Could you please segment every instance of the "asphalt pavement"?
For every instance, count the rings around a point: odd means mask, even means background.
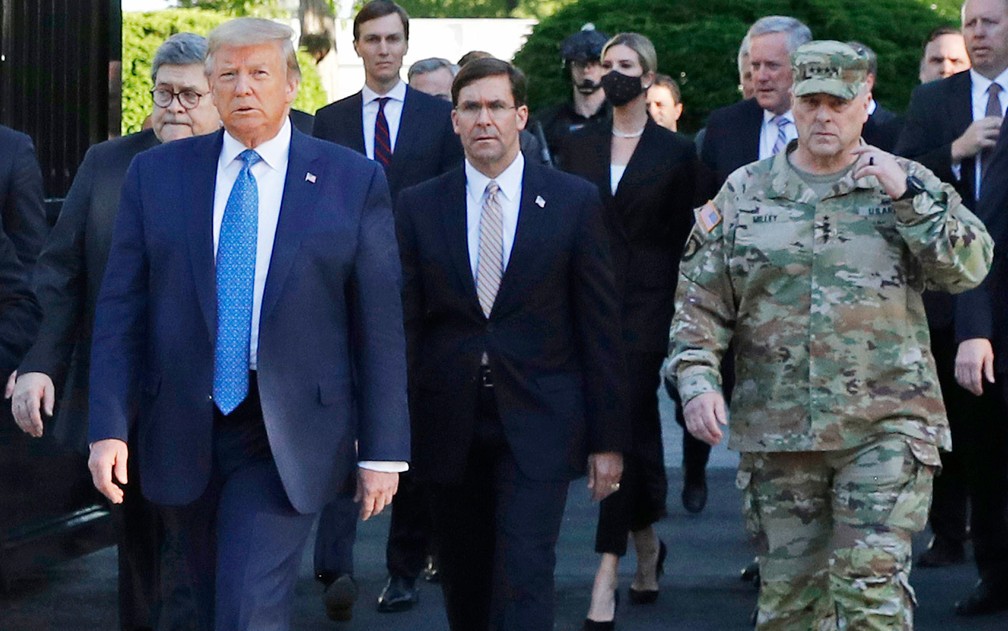
[[[739,570],[753,557],[742,524],[738,491],[734,487],[735,456],[722,448],[714,450],[708,477],[710,496],[706,509],[698,515],[687,514],[678,500],[683,476],[678,466],[681,431],[672,423],[666,423],[665,437],[670,486],[667,517],[656,526],[670,550],[658,602],[649,606],[630,606],[625,593],[633,574],[634,561],[632,550],[621,566],[621,588],[624,593],[616,627],[623,631],[662,631],[750,630],[748,621],[756,600],[756,589],[739,579]],[[0,595],[0,631],[84,631],[116,629],[115,551],[106,549],[16,582],[11,592]],[[385,579],[384,550],[389,518],[384,514],[361,525],[355,553],[360,596],[351,623],[333,623],[326,618],[320,600],[321,586],[312,579],[311,551],[306,549],[296,590],[294,630],[371,631],[444,631],[448,629],[438,585],[421,583],[419,605],[405,614],[379,614],[373,605]],[[572,483],[558,551],[556,631],[580,630],[587,607],[597,558],[592,550],[597,507],[589,501],[583,479]],[[957,618],[952,611],[954,602],[968,592],[977,576],[972,562],[950,568],[914,570],[910,578],[919,600],[915,628],[927,631],[982,630],[1008,630],[1008,613],[973,619]],[[918,553],[927,540],[925,532],[915,541]]]

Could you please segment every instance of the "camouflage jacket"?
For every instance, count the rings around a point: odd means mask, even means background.
[[[697,222],[684,251],[664,376],[677,385],[684,404],[702,392],[721,392],[720,359],[732,341],[736,360],[736,382],[730,409],[730,447],[742,451],[811,451],[844,449],[860,445],[872,436],[895,431],[944,449],[951,447],[947,421],[935,370],[921,295],[923,288],[960,292],[978,285],[989,269],[994,245],[981,222],[963,206],[957,193],[919,163],[899,158],[900,166],[924,182],[926,192],[904,201],[893,201],[873,176],[856,180],[848,172],[821,201],[786,160],[788,151],[736,170],[713,201],[697,211]]]

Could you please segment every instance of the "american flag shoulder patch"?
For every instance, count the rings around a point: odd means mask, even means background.
[[[703,227],[706,232],[710,233],[722,220],[722,215],[712,201],[708,201],[705,205],[698,210],[696,214],[698,223]]]

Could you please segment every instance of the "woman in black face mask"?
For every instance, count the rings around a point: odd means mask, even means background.
[[[626,552],[629,534],[637,551],[637,571],[628,596],[632,604],[654,603],[658,596],[658,581],[667,550],[652,525],[664,515],[667,489],[656,391],[660,384],[659,372],[667,349],[680,256],[692,225],[697,159],[692,141],[659,126],[649,118],[645,91],[655,79],[657,61],[654,47],[646,37],[636,33],[620,33],[608,41],[602,52],[602,87],[612,107],[612,123],[582,129],[570,136],[564,150],[564,168],[596,183],[604,204],[618,286],[621,290],[625,373],[622,401],[633,438],[631,450],[625,454],[621,488],[601,502],[595,549],[602,556],[593,585],[591,605],[583,628],[588,631],[612,630],[616,611],[619,560]]]

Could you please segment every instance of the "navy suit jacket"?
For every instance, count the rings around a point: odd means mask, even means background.
[[[972,122],[971,79],[968,70],[943,79],[919,85],[913,91],[903,127],[896,146],[895,153],[921,163],[932,171],[942,180],[955,188],[968,208],[974,209],[976,205],[974,188],[975,176],[975,160],[971,158],[961,162],[961,178],[957,181],[952,171],[951,145],[968,127]]]
[[[347,486],[358,460],[409,460],[409,439],[399,262],[387,188],[379,166],[347,150],[293,131],[279,219],[261,306],[257,372],[264,422],[280,477],[293,507],[300,512],[315,512]],[[211,473],[214,406],[212,395],[216,309],[212,216],[216,170],[224,132],[165,144],[136,156],[127,174],[107,267],[97,306],[92,351],[89,441],[127,437],[132,410],[138,409],[138,454],[144,494],[155,503],[179,505],[193,501],[205,490]]]
[[[893,152],[898,140],[903,124],[902,118],[876,103],[876,109],[868,118],[864,125],[862,132],[862,137],[866,143],[888,152]]]
[[[957,180],[952,172],[951,145],[967,128],[972,122],[971,79],[968,70],[947,78],[919,85],[913,90],[904,125],[895,148],[895,153],[922,163],[936,174],[940,179],[954,187],[968,208],[975,209],[975,159],[966,159],[961,162],[961,177]],[[926,291],[924,301],[930,327],[934,330],[945,329],[952,326],[958,298],[943,292]]]
[[[956,341],[974,338],[984,338],[990,340],[994,347],[996,368],[999,374],[1008,373],[1008,124],[1003,124],[999,140],[992,153],[981,187],[981,194],[977,204],[976,214],[984,223],[995,242],[994,260],[989,274],[979,287],[957,296],[955,316]]]
[[[447,102],[407,86],[403,108],[391,161],[386,173],[393,201],[401,190],[446,172],[462,163],[462,147],[452,127],[450,115],[451,105]],[[362,93],[358,92],[317,110],[313,133],[315,137],[334,142],[365,155],[362,106]]]
[[[402,192],[395,206],[404,273],[404,308],[408,347],[415,469],[418,474],[439,483],[458,483],[463,479],[477,419],[478,377],[483,352],[488,354],[503,431],[519,468],[532,479],[561,481],[583,473],[588,453],[626,450],[630,434],[618,395],[622,370],[618,301],[600,200],[593,184],[526,159],[518,223],[510,259],[489,318],[484,316],[477,297],[467,245],[465,176],[462,167]]]
[[[22,355],[30,345],[36,332],[40,311],[30,288],[31,272],[48,230],[43,202],[43,186],[41,173],[30,136],[0,125],[0,227],[0,314],[0,371],[5,377],[17,367]]]
[[[57,222],[47,240],[35,268],[33,285],[43,311],[43,317],[37,338],[18,369],[21,373],[40,372],[48,375],[54,382],[59,399],[50,431],[62,443],[86,453],[88,375],[95,304],[105,269],[124,178],[129,164],[138,153],[161,144],[152,129],[93,145],[87,152],[64,202]]]
[[[731,173],[742,166],[758,160],[759,156],[759,140],[764,111],[758,104],[755,99],[751,98],[712,111],[708,119],[705,136],[701,152],[701,161],[715,174],[707,197],[713,197]]]

